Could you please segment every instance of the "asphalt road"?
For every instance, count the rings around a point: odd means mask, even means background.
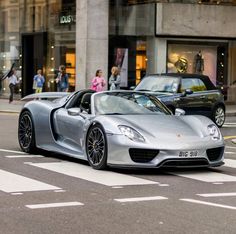
[[[23,154],[20,150],[17,140],[17,124],[18,114],[0,114],[0,232],[5,234],[12,233],[97,233],[178,233],[182,234],[199,233],[236,233],[236,145],[230,141],[236,134],[236,117],[227,118],[225,126],[221,130],[226,140],[225,166],[213,169],[186,170],[182,169],[168,170],[125,170],[111,169],[107,171],[96,171],[92,169],[84,162],[59,155],[44,153],[36,156]]]

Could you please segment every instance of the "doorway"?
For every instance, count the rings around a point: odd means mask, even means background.
[[[37,69],[42,69],[44,74],[45,72],[46,63],[47,45],[47,34],[48,33],[44,32],[42,33],[38,33],[22,34],[22,97],[33,93],[33,88],[32,90],[33,82],[33,78],[36,73]]]

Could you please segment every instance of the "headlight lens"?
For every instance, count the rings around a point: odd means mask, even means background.
[[[213,124],[209,125],[208,126],[208,131],[213,140],[219,140],[221,138],[221,134],[217,126]]]
[[[132,128],[127,126],[121,125],[118,126],[122,134],[129,138],[130,140],[134,141],[143,142],[145,141],[143,136],[135,130]]]

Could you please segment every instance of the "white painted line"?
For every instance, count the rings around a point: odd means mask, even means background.
[[[85,204],[78,202],[66,202],[64,203],[55,203],[41,204],[25,205],[27,208],[34,209],[50,208],[61,207],[76,206],[81,206]]]
[[[235,149],[236,149],[236,147],[231,146],[227,146],[224,148]]]
[[[231,192],[233,193],[215,193],[201,194],[197,194],[198,196],[205,197],[225,197],[232,196],[236,196],[236,192]]]
[[[212,182],[210,183],[219,182],[236,182],[236,177],[234,176],[228,175],[221,173],[211,171],[207,172],[191,171],[184,171],[182,172],[174,173],[170,173],[172,174],[186,178],[191,179],[197,180],[205,182]]]
[[[117,189],[124,188],[121,186],[114,186],[111,188]]]
[[[224,159],[225,164],[224,165],[224,166],[234,168],[236,168],[236,160],[230,159]]]
[[[65,192],[67,191],[65,190],[55,190],[54,192],[56,193]]]
[[[19,175],[2,170],[0,170],[0,190],[1,190],[8,193],[20,192],[31,191],[52,190],[61,189],[61,188],[44,183],[36,180],[32,179]]]
[[[4,156],[7,158],[36,158],[43,157],[45,156],[39,155],[11,155],[9,156]]]
[[[5,152],[14,153],[23,154],[27,154],[25,152],[19,151],[10,150],[4,149],[0,149],[1,152]]]
[[[207,202],[202,201],[193,199],[180,199],[180,200],[188,202],[200,204],[205,205],[217,207],[231,209],[236,210],[236,207],[232,206],[229,206],[215,203]]]
[[[154,196],[152,197],[142,197],[128,198],[118,199],[114,199],[115,201],[124,203],[125,202],[133,202],[146,201],[161,200],[163,200],[168,199],[168,198],[160,196]]]
[[[236,125],[236,123],[230,122],[228,123],[224,123],[225,126],[225,124],[228,125]]]
[[[225,183],[217,182],[212,184],[217,185],[221,185]]]
[[[122,174],[109,171],[101,171],[95,170],[88,166],[83,165],[76,163],[69,162],[65,162],[61,161],[63,162],[43,163],[34,163],[30,164],[30,165],[41,168],[60,173],[66,175],[81,179],[100,184],[108,186],[114,186],[135,185],[159,184],[158,183],[158,182],[153,181]]]
[[[159,186],[164,187],[166,187],[170,185],[168,184],[159,184]]]
[[[236,152],[224,152],[227,154],[236,154]]]
[[[11,193],[11,195],[22,195],[24,193]]]

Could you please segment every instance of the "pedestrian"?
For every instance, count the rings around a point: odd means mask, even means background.
[[[13,99],[14,91],[15,91],[15,87],[19,82],[16,75],[16,70],[13,68],[9,74],[7,78],[8,78],[9,82],[10,95],[9,98],[9,103],[12,103]]]
[[[119,73],[119,68],[115,66],[113,66],[111,70],[111,75],[109,79],[110,90],[119,90],[120,88],[121,79]]]
[[[34,83],[33,88],[35,88],[35,93],[41,93],[42,91],[45,80],[44,76],[42,76],[42,70],[40,69],[37,70],[37,75],[35,75],[33,79]]]
[[[64,65],[60,65],[59,68],[59,72],[56,79],[57,87],[57,91],[60,92],[66,92],[68,91],[69,83],[68,79],[68,74],[66,73],[66,69]]]
[[[98,69],[100,70],[97,70],[95,76],[92,80],[92,84],[91,89],[97,92],[100,92],[104,90],[105,88],[106,82],[103,76],[102,77],[102,73],[103,75],[102,70]]]

